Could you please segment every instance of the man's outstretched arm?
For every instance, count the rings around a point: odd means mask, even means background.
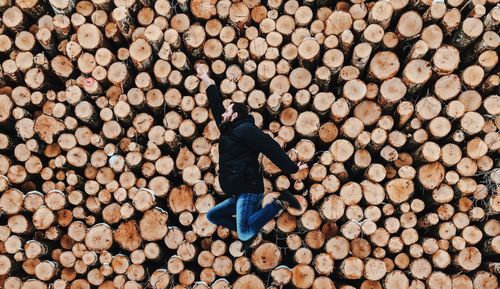
[[[288,174],[294,174],[300,169],[298,165],[290,159],[290,158],[274,139],[255,126],[253,125],[245,125],[238,129],[238,132],[234,134],[241,142],[247,145],[257,151],[262,153],[281,169],[283,173]]]
[[[198,76],[205,84],[207,86],[206,91],[207,97],[209,101],[209,105],[212,111],[212,113],[216,122],[217,126],[220,126],[222,119],[222,114],[224,113],[225,109],[222,103],[222,98],[219,91],[218,87],[216,85],[214,80],[209,77],[207,72],[203,65],[197,65],[196,70],[197,68]]]
[[[219,90],[215,84],[212,84],[207,87],[206,91],[209,102],[210,107],[215,120],[218,127],[222,122],[222,115],[225,111],[224,107],[222,103],[222,98],[220,94]]]

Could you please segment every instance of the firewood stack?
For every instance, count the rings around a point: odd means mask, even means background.
[[[500,174],[498,158],[500,149],[499,44],[500,5],[497,0],[392,1],[258,0],[231,1],[227,0],[87,0],[0,0],[0,288],[15,289],[165,288],[184,289],[369,288],[414,289],[455,288],[498,289],[500,241]],[[205,60],[226,101],[247,102],[259,126],[277,140],[294,160],[310,162],[310,168],[286,177],[266,156],[262,160],[268,202],[286,188],[296,192],[304,210],[288,210],[264,227],[262,237],[251,254],[244,255],[236,233],[209,223],[205,213],[223,198],[218,178],[218,131],[209,108],[204,86],[194,74],[194,63]]]

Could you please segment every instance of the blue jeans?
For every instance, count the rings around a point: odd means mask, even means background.
[[[262,193],[257,194],[253,193],[243,193],[227,199],[217,205],[208,211],[207,215],[207,219],[214,224],[223,226],[231,230],[237,231],[240,240],[247,241],[256,235],[270,220],[274,218],[281,209],[281,206],[274,202],[272,202],[261,208],[261,204],[264,194]],[[232,217],[236,214],[236,218]]]

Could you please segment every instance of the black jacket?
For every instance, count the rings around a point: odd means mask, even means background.
[[[259,153],[262,153],[281,169],[284,174],[292,174],[298,172],[298,166],[289,157],[274,139],[260,130],[254,123],[254,119],[251,115],[241,118],[229,123],[222,123],[222,114],[225,110],[222,104],[222,99],[216,85],[210,85],[207,89],[207,94],[213,115],[221,133],[219,140],[219,182],[223,191],[227,194],[232,195],[242,193],[262,193],[264,189],[262,174],[258,160]]]

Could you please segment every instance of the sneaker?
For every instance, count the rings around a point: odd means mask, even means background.
[[[296,198],[290,191],[286,190],[284,191],[283,191],[277,199],[278,203],[280,203],[283,205],[288,206],[295,209],[299,210],[303,209],[302,208],[300,204]]]
[[[262,237],[261,233],[257,233],[255,236],[250,239],[246,241],[241,241],[242,243],[242,249],[240,250],[246,254],[250,253],[253,248],[257,245],[262,238]]]
[[[284,204],[279,200],[278,199],[274,199],[273,202],[277,204],[280,208],[276,215],[275,214],[275,218],[280,216],[285,210]]]

